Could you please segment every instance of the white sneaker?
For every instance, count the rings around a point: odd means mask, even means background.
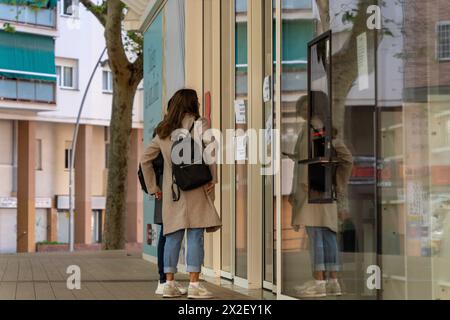
[[[197,287],[189,286],[188,291],[188,299],[208,299],[213,298],[213,294],[206,289],[206,288],[201,285],[200,285]]]
[[[336,281],[337,282],[328,281],[326,285],[326,291],[327,295],[336,296],[342,296],[342,292],[340,284]]]
[[[302,290],[298,292],[298,295],[302,298],[317,298],[326,297],[326,282],[319,283],[315,282],[313,285],[309,286]]]
[[[174,286],[177,287],[182,295],[186,295],[188,290],[187,289],[186,287],[182,286],[179,282],[175,281],[174,282]]]
[[[316,282],[315,280],[311,280],[306,282],[302,285],[294,287],[294,290],[298,292],[299,292],[303,291],[309,287],[313,286],[313,284],[314,286]]]
[[[174,285],[170,285],[166,283],[164,286],[163,295],[164,298],[174,298],[181,297],[182,295],[179,289]]]
[[[157,295],[163,295],[164,291],[164,287],[165,283],[162,283],[158,281],[158,285],[156,290],[155,293]]]

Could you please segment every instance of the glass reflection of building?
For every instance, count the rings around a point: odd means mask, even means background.
[[[450,5],[443,1],[393,1],[382,7],[382,31],[374,32],[367,28],[365,11],[374,1],[342,1],[329,3],[329,27],[333,35],[333,60],[332,73],[333,101],[333,122],[354,156],[354,164],[348,190],[349,214],[341,221],[339,235],[343,266],[341,278],[345,298],[413,299],[418,298],[435,299],[446,295],[449,275],[444,266],[449,253],[448,225],[448,165],[449,99],[450,65],[448,61]],[[283,294],[296,296],[294,287],[311,279],[307,249],[309,245],[305,232],[294,233],[289,226],[291,209],[284,193],[283,202],[283,245],[282,264]],[[287,114],[290,107],[288,99],[292,93],[287,88],[296,82],[283,75],[283,130],[282,143],[284,152],[288,154],[296,135],[295,126],[303,121]],[[382,273],[382,290],[371,290],[366,286],[367,268],[372,265],[380,265]],[[289,184],[293,164],[286,157],[283,161],[282,185]],[[317,14],[315,21],[317,30],[324,25]],[[289,15],[283,10],[283,31],[288,28],[284,23]],[[283,50],[287,45],[284,36]],[[300,90],[295,94],[306,94]]]
[[[309,252],[310,240],[304,227],[297,230],[292,227],[292,195],[295,191],[297,160],[293,155],[300,135],[308,126],[308,116],[298,111],[298,105],[308,94],[308,42],[331,30],[331,79],[332,125],[340,139],[352,155],[352,168],[345,195],[345,210],[340,209],[337,235],[342,267],[339,277],[343,293],[341,299],[450,299],[450,273],[447,268],[450,252],[449,225],[450,147],[450,3],[446,0],[409,1],[343,0],[324,1],[308,0],[266,0],[261,2],[250,0],[220,1],[220,23],[208,16],[214,1],[204,1],[205,29],[216,22],[221,38],[216,43],[205,37],[204,51],[215,50],[211,43],[220,44],[220,68],[212,69],[208,63],[204,63],[204,83],[218,81],[221,95],[212,106],[212,116],[222,130],[238,128],[245,130],[258,121],[261,127],[277,127],[280,120],[281,176],[257,178],[246,160],[221,166],[221,202],[218,206],[224,224],[219,242],[209,243],[211,255],[218,255],[219,263],[207,265],[223,276],[245,286],[252,276],[252,285],[277,290],[280,297],[300,298],[295,288],[313,279]],[[255,96],[261,95],[262,82],[267,75],[273,78],[272,99],[264,103],[252,103]],[[368,28],[368,8],[372,5],[380,5],[381,30]],[[245,100],[249,123],[235,123],[234,100]],[[380,266],[381,288],[377,291],[366,284],[373,266]],[[253,208],[254,181],[263,180],[260,208]],[[252,223],[258,215],[263,217],[261,237]],[[260,247],[263,252],[260,264],[250,259]],[[276,18],[276,3],[282,4],[281,21]],[[251,73],[263,65],[262,80]],[[261,286],[254,275],[259,267],[262,271]],[[259,54],[264,57],[263,62],[251,60]],[[186,53],[197,50],[187,43]],[[219,92],[211,89],[212,98]],[[281,25],[281,35],[275,32]],[[264,16],[261,27],[259,16]],[[281,81],[281,92],[276,90]],[[278,244],[282,251],[275,252]],[[281,184],[277,193],[277,180]],[[192,23],[187,16],[186,24]]]

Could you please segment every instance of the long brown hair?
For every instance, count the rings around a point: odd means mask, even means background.
[[[160,139],[165,139],[171,135],[173,131],[182,127],[182,121],[186,115],[190,115],[194,116],[196,120],[200,118],[199,107],[199,102],[197,94],[195,90],[189,89],[183,89],[176,92],[169,102],[168,111],[163,120],[156,128],[156,133]]]

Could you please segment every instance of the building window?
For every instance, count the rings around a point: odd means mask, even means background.
[[[42,171],[43,170],[42,165],[42,141],[41,139],[37,139],[36,142],[36,152],[35,156],[36,156],[35,160],[36,164],[36,168],[34,168],[38,171]]]
[[[78,7],[79,5],[78,0],[61,0],[61,15],[66,16],[77,16]]]
[[[59,87],[65,89],[76,89],[76,85],[75,68],[72,66],[57,66],[57,70],[58,82]]]
[[[70,169],[70,164],[72,153],[71,144],[73,143],[70,141],[66,141],[65,146],[65,169],[68,170]]]
[[[438,23],[437,28],[438,49],[437,47],[438,54],[438,60],[450,60],[450,21],[446,21],[448,22],[442,22]]]
[[[104,70],[103,73],[103,92],[106,93],[112,93],[113,91],[112,76],[112,72],[108,70]]]

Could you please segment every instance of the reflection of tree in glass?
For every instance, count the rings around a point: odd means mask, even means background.
[[[392,32],[384,27],[381,31],[375,30],[371,30],[367,28],[367,20],[370,16],[367,12],[368,6],[377,5],[381,7],[386,6],[386,0],[355,0],[343,1],[338,10],[330,7],[330,0],[315,0],[319,11],[320,21],[318,25],[318,34],[334,28],[331,27],[332,22],[331,17],[341,16],[342,22],[348,33],[345,42],[339,50],[333,53],[332,58],[332,66],[333,74],[332,78],[333,98],[333,123],[340,132],[344,132],[343,127],[344,123],[345,107],[346,100],[349,93],[358,78],[358,61],[356,57],[357,47],[357,37],[363,33],[367,33],[367,52],[369,64],[369,74],[373,72],[375,65],[374,61],[375,59],[376,45],[380,43],[383,36],[389,35],[392,36]],[[390,5],[402,6],[404,1],[400,0],[394,0]],[[391,19],[381,17],[383,24],[393,23]]]

